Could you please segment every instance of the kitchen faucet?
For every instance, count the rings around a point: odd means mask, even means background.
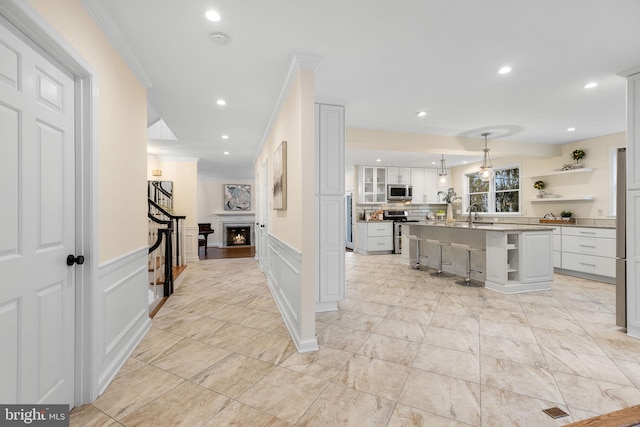
[[[468,223],[469,227],[471,227],[474,219],[472,215],[472,209],[473,207],[473,212],[475,215],[475,220],[477,220],[478,218],[477,210],[481,207],[477,204],[475,203],[471,203],[467,209],[468,213],[469,211],[468,218]]]

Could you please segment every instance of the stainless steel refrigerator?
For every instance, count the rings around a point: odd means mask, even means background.
[[[626,148],[619,148],[617,154],[617,160],[616,165],[617,169],[616,178],[616,324],[621,327],[627,328],[626,303],[626,202]]]

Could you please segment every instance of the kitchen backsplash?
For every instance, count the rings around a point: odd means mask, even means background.
[[[356,206],[356,220],[363,220],[365,212],[370,212],[382,210],[406,210],[408,213],[408,220],[425,220],[428,211],[435,215],[435,212],[439,210],[446,210],[446,204],[440,203],[415,205],[402,203],[386,203],[378,205],[373,204],[359,205]],[[454,218],[455,216],[455,207],[454,209]]]

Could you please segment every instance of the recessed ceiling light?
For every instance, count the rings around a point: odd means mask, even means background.
[[[576,130],[576,128],[572,127],[571,127],[567,129],[568,132],[572,132]]]
[[[376,162],[381,162],[381,159],[376,159]]]
[[[437,163],[434,161],[432,161],[431,164],[434,165]]]
[[[417,113],[418,118],[419,117],[423,117],[427,115],[427,112],[423,111],[421,111]]]
[[[221,17],[219,13],[214,10],[210,10],[205,13],[205,17],[209,20],[213,22],[217,22],[220,21]]]
[[[463,161],[463,164],[467,164],[468,162],[467,161]]]
[[[513,69],[509,66],[503,66],[503,67],[499,69],[498,73],[501,74],[508,74]]]
[[[227,151],[223,152],[224,155],[228,155],[231,154]]]
[[[227,139],[230,137],[227,135],[222,135],[221,138],[223,139]]]
[[[584,86],[585,89],[589,89],[594,88],[599,84],[595,82],[590,82],[585,85]]]
[[[222,99],[219,99],[216,101],[217,105],[223,106],[226,105],[226,101]]]

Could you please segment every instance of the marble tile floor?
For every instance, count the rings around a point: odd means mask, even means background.
[[[271,296],[264,277],[254,259],[207,260],[190,266],[183,282],[154,319],[152,328],[103,395],[92,404],[72,410],[71,426],[169,426],[509,426],[559,426],[640,403],[640,342],[625,335],[614,323],[615,294],[612,285],[556,274],[551,291],[507,296],[481,288],[468,288],[455,284],[455,278],[441,279],[401,264],[398,256],[367,256],[347,252],[346,297],[336,312],[318,313],[315,326],[321,351],[298,355]],[[541,411],[555,405],[571,415],[553,420]]]

